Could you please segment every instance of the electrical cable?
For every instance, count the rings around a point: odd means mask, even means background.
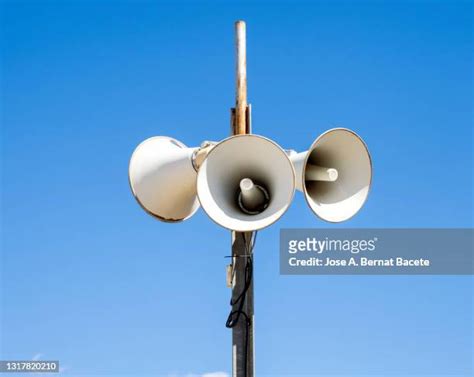
[[[245,319],[246,323],[245,338],[244,361],[245,363],[244,376],[247,377],[248,361],[249,335],[249,329],[251,325],[251,320],[248,315],[243,309],[246,298],[247,292],[251,284],[253,275],[253,250],[256,240],[257,233],[255,230],[249,243],[247,240],[244,232],[241,232],[246,251],[246,255],[235,255],[238,257],[246,257],[245,274],[244,286],[242,290],[234,301],[231,297],[230,304],[232,307],[237,304],[239,304],[237,310],[231,310],[226,322],[226,327],[231,328],[235,327],[239,321],[241,314]]]

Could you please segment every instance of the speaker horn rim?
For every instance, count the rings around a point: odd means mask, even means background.
[[[232,135],[222,140],[213,147],[209,152],[200,167],[201,167],[205,164],[207,159],[220,145],[226,141],[233,139],[239,138],[252,137],[262,139],[269,142],[278,148],[286,158],[288,162],[292,172],[292,185],[293,189],[288,202],[285,209],[281,215],[273,221],[267,225],[251,230],[237,230],[228,228],[217,222],[207,211],[205,207],[202,203],[199,193],[199,183],[198,185],[199,178],[199,174],[200,170],[198,171],[196,180],[197,184],[197,195],[200,206],[206,214],[213,222],[219,226],[232,231],[237,232],[255,232],[268,227],[272,225],[278,221],[287,211],[291,205],[293,201],[296,189],[296,175],[294,167],[289,157],[283,148],[278,144],[274,141],[264,136],[257,134],[241,134],[237,135]]]
[[[303,191],[305,200],[308,206],[317,217],[322,220],[326,222],[335,224],[347,221],[351,219],[358,214],[367,201],[372,188],[373,168],[371,155],[365,142],[356,132],[350,129],[343,127],[337,127],[328,130],[324,132],[316,138],[309,148],[304,160],[303,167],[303,171],[301,176],[302,182]],[[341,221],[334,221],[326,219],[321,216],[315,211],[313,209],[309,200],[309,195],[307,192],[305,180],[306,170],[307,165],[309,157],[316,145],[322,138],[328,134],[337,131],[346,131],[350,133],[357,138],[362,144],[366,151],[369,160],[370,170],[370,176],[367,194],[359,209],[353,214],[349,217]]]
[[[186,149],[188,148],[185,144],[178,140],[174,138],[166,136],[153,136],[144,140],[136,146],[129,160],[128,177],[129,186],[136,201],[143,210],[149,215],[158,220],[162,222],[169,223],[179,223],[184,221],[188,219],[194,215],[198,210],[201,206],[200,201],[199,204],[190,214],[183,218],[175,219],[166,218],[152,212],[145,207],[140,201],[134,190],[130,177],[131,167],[132,161],[135,154],[141,145],[155,139],[163,139],[171,142],[181,149]]]

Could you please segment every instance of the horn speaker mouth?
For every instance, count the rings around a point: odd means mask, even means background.
[[[264,228],[272,224],[282,216],[292,201],[295,189],[295,176],[292,164],[285,152],[274,142],[264,137],[252,134],[231,136],[218,144],[210,151],[199,170],[197,178],[197,186],[198,198],[203,209],[211,219],[221,226],[236,231],[252,231]],[[239,196],[241,192],[240,183],[246,178],[251,180],[255,185],[264,188],[268,197],[268,203],[265,208],[257,213],[245,213],[239,204]]]
[[[336,128],[327,131],[318,137],[309,150],[303,165],[303,190],[306,201],[314,213],[323,220],[336,223],[348,220],[356,214],[366,202],[372,181],[372,164],[368,148],[362,139],[354,131],[344,128]],[[321,166],[336,169],[337,173],[337,179],[333,181],[316,180],[306,179],[308,173],[307,169],[312,166]]]

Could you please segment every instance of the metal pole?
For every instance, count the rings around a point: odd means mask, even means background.
[[[247,128],[246,116],[247,108],[247,84],[246,61],[246,26],[244,21],[238,21],[235,23],[236,51],[236,96],[235,119],[235,127],[233,131],[233,135],[251,133]]]
[[[254,377],[254,313],[253,290],[253,277],[247,291],[245,301],[242,308],[245,315],[241,315],[239,320],[232,330],[232,377]],[[235,24],[236,50],[236,106],[231,112],[231,135],[251,134],[251,117],[250,107],[247,103],[246,47],[246,31],[245,22],[238,20]],[[232,289],[232,299],[234,303],[245,288],[247,258],[253,258],[251,246],[252,232],[243,233],[232,231],[231,237],[232,241],[232,270],[233,274]],[[232,306],[232,311],[238,311],[240,307],[239,302]]]

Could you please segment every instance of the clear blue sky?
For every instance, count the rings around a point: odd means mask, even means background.
[[[175,3],[145,2],[14,2],[1,2],[2,54],[1,110],[2,146],[1,359],[59,359],[69,375],[182,376],[231,371],[231,332],[224,327],[230,293],[225,284],[225,255],[229,254],[230,236],[199,211],[192,219],[178,225],[161,223],[142,212],[129,191],[127,172],[129,158],[137,143],[153,135],[170,135],[193,147],[205,139],[220,140],[229,133],[229,109],[234,103],[233,22],[238,19],[247,20],[249,97],[253,107],[254,132],[274,139],[284,147],[304,151],[321,132],[338,125],[353,129],[365,139],[372,154],[375,174],[369,202],[357,216],[339,227],[473,227],[473,62],[472,3],[456,1],[343,2]],[[314,217],[298,192],[290,209],[277,224],[259,233],[255,262],[257,371],[259,376],[373,375],[392,376],[471,375],[473,348],[473,277],[437,276],[279,276],[278,235],[281,227],[329,227]]]

